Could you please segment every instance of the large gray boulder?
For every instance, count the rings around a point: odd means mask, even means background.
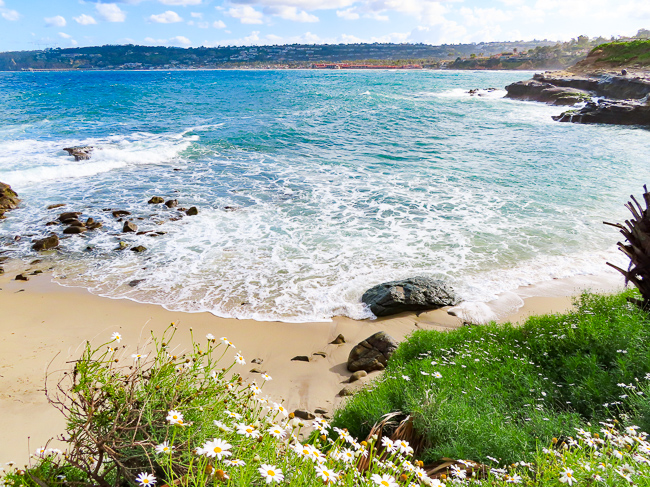
[[[367,372],[384,369],[388,360],[397,348],[398,344],[392,337],[385,332],[381,331],[374,334],[354,347],[351,351],[348,358],[347,367],[350,372],[354,372],[362,370]]]
[[[365,292],[362,297],[362,302],[369,306],[371,311],[377,316],[385,316],[407,311],[421,311],[456,305],[459,301],[453,289],[443,281],[421,276],[379,284]]]

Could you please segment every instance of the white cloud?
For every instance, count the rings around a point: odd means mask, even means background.
[[[4,0],[0,0],[0,7],[4,7]]]
[[[170,39],[170,44],[174,45],[189,46],[191,45],[191,42],[187,37],[183,36],[175,36]]]
[[[212,26],[217,29],[222,29],[226,28],[226,24],[221,20],[220,20],[213,22]]]
[[[269,7],[271,6],[286,7],[295,7],[299,9],[308,11],[322,9],[340,9],[352,6],[355,3],[359,0],[231,0],[232,3],[250,5],[257,5]],[[374,0],[362,0],[365,1],[376,1]]]
[[[64,17],[63,17],[60,15],[48,18],[44,18],[46,25],[47,26],[51,26],[62,27],[66,26],[67,23]]]
[[[278,6],[264,8],[264,13],[282,18],[283,19],[298,22],[306,22],[310,23],[315,22],[319,22],[319,18],[314,15],[310,14],[303,10],[299,11],[296,7]]]
[[[97,23],[95,19],[92,16],[84,14],[82,14],[78,17],[73,17],[73,18],[78,24],[85,25],[93,25]]]
[[[177,36],[167,39],[155,39],[151,37],[146,37],[143,42],[148,45],[163,45],[182,46],[186,47],[191,45],[191,41],[187,37],[181,36]]]
[[[78,42],[72,38],[72,36],[68,34],[63,32],[60,32],[58,33],[59,37],[60,37],[69,41],[68,45],[69,44],[72,47],[74,47],[78,45]]]
[[[203,13],[191,12],[190,14],[192,18],[202,19],[203,17]]]
[[[20,13],[15,10],[6,10],[8,11],[3,11],[1,14],[3,18],[9,21],[16,21],[20,19],[21,15]]]
[[[119,8],[115,3],[107,3],[105,4],[97,4],[96,9],[100,17],[104,20],[110,22],[124,22],[126,18],[126,13]]]
[[[464,24],[470,26],[486,26],[490,25],[492,26],[511,20],[512,16],[501,10],[493,8],[476,8],[472,9],[464,7],[459,10],[465,20]]]
[[[184,20],[175,12],[170,10],[161,14],[153,15],[149,16],[148,19],[150,22],[167,24],[170,23],[182,22]]]
[[[342,18],[345,20],[356,20],[360,18],[360,15],[351,8],[344,10],[337,10],[336,13],[337,17]]]
[[[59,32],[58,35],[63,38],[66,39],[71,39],[72,37],[72,36],[68,34],[63,32]]]
[[[262,12],[256,10],[252,7],[248,5],[244,5],[240,7],[231,7],[228,11],[224,12],[227,15],[234,18],[239,19],[242,24],[263,24],[263,16]]]
[[[202,3],[202,0],[158,0],[161,4],[178,6],[182,6],[199,5]]]

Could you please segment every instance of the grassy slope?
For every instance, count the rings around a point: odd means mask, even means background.
[[[645,67],[650,66],[650,40],[636,40],[627,42],[613,42],[599,45],[591,51],[586,59],[578,63],[575,67],[583,71],[591,69],[614,67]]]
[[[608,419],[626,404],[617,404],[626,391],[616,384],[634,383],[650,370],[650,319],[625,301],[630,292],[615,296],[583,295],[575,313],[530,318],[522,328],[505,325],[465,328],[452,332],[418,331],[400,346],[383,377],[369,389],[353,397],[336,415],[335,422],[348,427],[353,434],[363,437],[382,415],[392,411],[401,411],[415,416],[417,430],[425,436],[429,445],[426,456],[429,461],[443,456],[484,460],[490,455],[511,462],[532,458],[539,442],[545,446],[557,434],[574,435],[576,426],[588,428],[587,422]],[[443,377],[435,378],[436,371]]]

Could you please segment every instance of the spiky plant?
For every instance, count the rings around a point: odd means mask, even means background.
[[[642,299],[630,299],[644,310],[650,310],[650,195],[645,184],[643,197],[646,208],[644,209],[634,196],[630,195],[631,201],[625,205],[633,215],[632,219],[625,221],[625,225],[617,223],[602,222],[620,229],[627,242],[625,243],[618,242],[619,249],[630,258],[630,264],[627,271],[607,261],[607,264],[621,273],[625,276],[626,284],[630,282],[636,286],[641,293]]]

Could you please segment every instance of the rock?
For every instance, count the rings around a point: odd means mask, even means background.
[[[164,202],[164,198],[157,196],[153,196],[148,202],[148,204],[160,204]]]
[[[312,354],[314,356],[319,356],[325,358],[327,357],[327,354],[324,352],[320,351]]]
[[[172,200],[168,200],[165,204],[168,208],[172,208],[178,206],[178,200],[174,199]]]
[[[253,373],[262,374],[266,372],[261,369],[256,367],[250,370],[250,373]]]
[[[198,210],[196,206],[192,206],[194,207],[191,207],[187,210],[184,212],[189,216],[193,216],[198,215]]]
[[[23,274],[19,274],[15,276],[15,280],[18,281],[29,281],[29,277],[28,277]]]
[[[94,222],[90,224],[87,221],[86,224],[86,228],[89,230],[93,230],[98,229],[103,227],[103,224],[100,222]]]
[[[374,334],[354,347],[351,351],[348,358],[347,367],[350,372],[355,372],[361,370],[368,372],[376,370],[383,370],[389,359],[397,348],[398,344],[392,337],[385,332],[381,331]]]
[[[355,382],[368,375],[366,371],[364,370],[358,370],[352,374],[348,380],[349,384]]]
[[[43,273],[43,271],[41,270],[37,270],[33,271],[30,275],[38,275]]]
[[[80,234],[86,231],[86,227],[76,226],[69,226],[63,230],[63,234],[70,234],[68,235]]]
[[[142,246],[135,246],[137,247],[133,247],[130,249],[131,251],[140,253],[146,251],[147,249],[146,247]]]
[[[114,250],[122,251],[120,250],[125,250],[128,246],[128,244],[122,241],[120,241],[117,248]]]
[[[43,239],[36,240],[33,242],[32,249],[38,251],[42,251],[47,250],[58,247],[59,243],[59,239],[57,235],[53,234]]]
[[[64,203],[60,203],[58,204],[53,204],[46,207],[47,211],[48,210],[54,209],[66,206],[66,204]]]
[[[6,262],[10,259],[8,256],[0,256],[0,264]],[[33,262],[29,264],[32,265],[33,265],[34,262],[38,263],[39,261],[35,261]]]
[[[64,212],[59,215],[58,219],[60,222],[64,222],[72,220],[77,220],[80,215],[81,217],[82,213],[80,212]]]
[[[340,334],[329,344],[334,344],[338,345],[341,344],[346,343],[344,336],[341,334]]]
[[[62,222],[70,226],[85,227],[85,224],[79,220],[77,219],[69,219]]]
[[[21,201],[18,197],[17,193],[11,189],[11,187],[7,184],[0,182],[0,210],[6,210],[15,209]]]
[[[114,210],[116,211],[112,211],[112,213],[113,217],[118,218],[124,216],[126,216],[132,214],[128,211],[124,210]]]
[[[344,388],[339,391],[338,395],[342,397],[352,396],[353,395],[359,391],[360,389],[359,387],[351,386],[345,386]]]
[[[311,420],[315,419],[315,415],[309,411],[298,409],[297,408],[294,412],[295,417],[297,417],[304,420]]]
[[[314,411],[315,414],[328,415],[329,413],[329,411],[328,410],[323,408],[317,407]]]
[[[310,362],[310,358],[308,356],[304,356],[304,355],[302,356],[296,356],[291,359],[291,361],[297,361]]]
[[[3,267],[0,267],[0,275],[4,275],[5,271]]]
[[[138,228],[136,224],[131,222],[132,221],[126,221],[125,223],[124,221],[123,230],[121,230],[125,233],[130,232],[137,232],[137,228]]]
[[[86,160],[90,159],[93,148],[92,146],[79,146],[75,147],[65,148],[62,150],[67,151],[69,155],[74,156],[76,162],[77,161]]]
[[[514,83],[506,87],[507,93],[506,97],[508,98],[542,102],[555,105],[573,105],[580,102],[591,100],[591,94],[587,91],[572,87],[556,86],[549,82],[542,82],[534,80],[527,80]]]
[[[144,280],[146,279],[137,279],[129,282],[128,285],[131,287],[135,287],[142,282],[146,281]]]
[[[646,126],[650,125],[650,105],[632,101],[622,101],[600,100],[597,102],[589,102],[581,109],[564,112],[558,116],[551,117],[556,121],[586,124],[605,124],[628,125],[639,125]]]
[[[261,364],[263,363],[263,359],[259,358],[254,358],[251,362],[251,363],[256,364]]]
[[[377,316],[386,316],[406,311],[414,311],[435,309],[446,306],[453,306],[459,301],[452,288],[442,281],[424,277],[415,277],[407,279],[379,284],[365,292],[362,297],[362,302],[369,306],[371,311]]]
[[[60,223],[58,222],[52,221],[45,223],[45,226],[52,226],[57,225]]]

